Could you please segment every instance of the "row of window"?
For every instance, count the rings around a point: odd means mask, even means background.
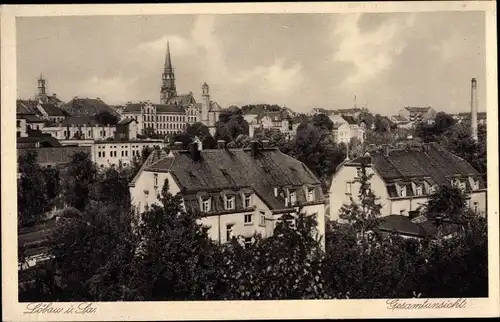
[[[188,126],[187,125],[186,123],[165,123],[167,124],[161,123],[144,123],[144,128],[166,129],[184,129]]]
[[[142,119],[144,120],[142,121],[153,122],[181,122],[185,121],[186,118],[191,121],[196,121],[196,116],[187,116],[183,115],[179,116],[173,115],[174,116],[166,115],[156,115],[156,118],[155,115],[143,115]]]

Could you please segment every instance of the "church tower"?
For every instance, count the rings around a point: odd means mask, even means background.
[[[175,83],[175,77],[170,54],[169,43],[167,40],[167,50],[164,67],[164,70],[162,74],[161,98],[161,103],[166,104],[169,98],[177,96],[176,88]]]
[[[40,75],[40,77],[38,80],[38,84],[37,89],[38,87],[38,92],[36,96],[36,99],[39,99],[44,100],[46,97],[46,95],[45,80],[42,75]]]
[[[209,117],[210,101],[209,86],[205,82],[202,87],[201,106],[201,122],[206,125],[208,126],[209,121]]]

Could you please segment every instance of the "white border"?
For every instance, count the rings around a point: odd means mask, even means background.
[[[500,315],[499,280],[498,193],[498,148],[497,105],[497,66],[496,7],[494,1],[445,1],[433,2],[407,2],[333,3],[298,3],[178,4],[164,5],[154,4],[114,5],[51,5],[1,6],[1,107],[1,141],[2,233],[2,289],[3,319],[8,321],[37,320],[65,321],[124,320],[209,320],[244,319],[272,319],[394,317],[487,317]],[[15,16],[99,15],[202,14],[267,13],[330,13],[467,11],[486,11],[487,90],[488,141],[488,187],[489,263],[490,295],[489,299],[468,299],[467,309],[387,310],[385,300],[344,300],[260,301],[163,302],[148,302],[94,303],[98,313],[91,315],[71,315],[55,314],[32,316],[22,315],[26,305],[17,303],[17,262],[16,213],[16,157],[14,128],[16,89],[16,45]]]

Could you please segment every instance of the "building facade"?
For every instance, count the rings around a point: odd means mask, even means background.
[[[168,135],[178,133],[184,131],[188,125],[198,122],[202,123],[208,127],[213,136],[215,132],[215,124],[218,120],[222,107],[216,102],[211,100],[209,87],[205,82],[202,86],[201,91],[201,102],[197,103],[192,92],[178,95],[175,80],[176,80],[170,52],[169,44],[167,41],[167,50],[165,59],[164,68],[161,79],[160,96],[160,104],[148,102],[133,103],[129,102],[121,110],[122,117],[135,119],[138,123],[138,127],[140,134],[145,134],[149,131],[163,135]]]
[[[333,123],[332,135],[334,143],[341,144],[339,143],[349,144],[352,139],[356,139],[363,143],[365,139],[366,135],[366,122],[360,122],[358,123],[354,117],[346,115],[338,115],[334,114],[329,116],[330,119]]]
[[[162,140],[117,140],[115,141],[95,141],[91,148],[92,161],[96,163],[100,167],[108,167],[113,165],[118,166],[120,163],[124,166],[130,166],[135,158],[141,159],[141,154],[144,148],[149,148],[154,149],[155,147],[162,148],[166,145]]]
[[[374,174],[369,183],[372,190],[379,200],[382,206],[381,213],[385,215],[408,215],[410,211],[418,210],[427,203],[429,197],[441,186],[456,186],[463,190],[467,197],[469,207],[478,213],[484,215],[486,211],[486,186],[480,174],[471,165],[461,158],[447,151],[437,144],[424,144],[411,148],[393,148],[386,145],[381,150],[373,151],[362,157],[351,160],[347,160],[339,166],[332,180],[330,191],[330,219],[339,221],[339,210],[343,204],[349,204],[351,196],[356,202],[359,188],[359,183],[355,180],[360,177],[361,165],[363,161],[367,166],[367,175]]]
[[[434,122],[437,112],[431,107],[413,107],[407,106],[403,108],[397,113],[398,117],[392,117],[391,120],[396,123],[399,121],[403,126],[409,124],[414,125],[420,122]]]
[[[283,111],[279,111],[277,112],[266,112],[262,115],[258,115],[249,122],[249,137],[253,138],[257,132],[267,129],[274,130],[280,132],[286,135],[290,139],[295,138],[297,131],[297,129],[300,124],[295,124],[290,116],[287,112]]]
[[[183,206],[187,211],[200,212],[202,216],[201,223],[209,228],[209,237],[223,244],[233,237],[239,238],[246,243],[251,242],[254,233],[260,233],[264,237],[271,236],[280,217],[287,213],[295,216],[300,208],[307,215],[316,215],[318,236],[324,236],[325,222],[325,201],[321,188],[321,183],[307,167],[297,160],[282,153],[278,149],[261,148],[254,141],[249,149],[226,149],[223,143],[219,142],[219,149],[203,150],[200,145],[192,143],[189,150],[174,150],[167,154],[164,150],[152,153],[130,185],[131,200],[138,212],[143,212],[150,205],[159,203],[157,197],[163,187],[165,180],[169,182],[169,191],[173,194],[181,193]]]

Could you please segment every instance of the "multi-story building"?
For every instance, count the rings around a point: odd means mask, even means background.
[[[17,136],[20,137],[27,136],[31,130],[43,130],[45,121],[35,112],[37,103],[35,101],[25,100],[17,100],[16,104]]]
[[[408,215],[410,211],[417,210],[427,203],[429,197],[441,186],[456,186],[463,190],[467,197],[469,207],[480,214],[484,214],[486,210],[486,186],[481,175],[471,165],[461,158],[447,151],[439,145],[431,143],[410,147],[393,148],[387,145],[380,150],[370,152],[363,157],[345,161],[338,167],[331,184],[330,191],[330,217],[334,220],[339,220],[339,210],[343,204],[349,204],[351,196],[356,202],[359,188],[359,183],[355,180],[360,177],[362,161],[367,165],[367,175],[374,174],[369,183],[375,195],[379,197],[382,206],[381,213],[385,215]]]
[[[249,123],[249,137],[254,137],[257,132],[267,129],[274,130],[278,131],[288,136],[289,140],[296,136],[297,129],[300,124],[294,124],[293,120],[286,111],[278,111],[276,112],[266,112],[263,114],[258,116]]]
[[[153,148],[157,147],[162,148],[166,145],[162,140],[153,140],[149,139],[147,140],[96,140],[91,146],[91,153],[92,161],[96,163],[100,167],[107,167],[113,165],[117,165],[121,162],[123,166],[127,166],[131,165],[135,157],[139,159],[141,158],[141,154],[144,148]]]
[[[44,126],[42,131],[51,135],[59,140],[102,140],[114,138],[116,133],[117,127],[116,125],[104,124],[94,116],[69,116],[64,121],[57,123],[53,122]]]
[[[406,106],[397,113],[401,120],[408,121],[412,124],[415,124],[419,122],[434,122],[437,112],[431,107],[414,107]],[[397,118],[395,118],[390,121],[397,121]]]
[[[138,127],[141,134],[143,134],[149,129],[158,134],[166,135],[181,132],[190,124],[200,122],[207,126],[212,135],[215,133],[215,124],[218,120],[222,108],[218,103],[210,99],[209,87],[205,82],[202,87],[201,103],[197,103],[193,95],[193,93],[178,95],[175,80],[175,75],[171,58],[169,45],[167,42],[167,50],[162,78],[162,84],[160,90],[160,100],[161,104],[154,104],[150,102],[128,103],[121,111],[121,116],[135,119],[138,123]]]
[[[333,124],[332,135],[334,143],[341,144],[339,143],[349,144],[352,139],[356,139],[363,143],[365,139],[366,133],[366,122],[357,122],[355,118],[351,116],[343,115],[330,115],[329,117]]]
[[[173,194],[181,193],[184,208],[188,211],[198,212],[202,214],[201,224],[209,227],[209,235],[213,240],[223,243],[239,235],[245,243],[251,243],[254,233],[259,233],[264,237],[271,236],[279,218],[285,213],[296,214],[300,209],[307,215],[316,215],[318,235],[324,237],[325,221],[325,201],[321,187],[321,183],[303,163],[273,148],[259,147],[258,142],[252,142],[250,149],[227,149],[222,141],[218,141],[219,149],[203,150],[201,144],[191,143],[189,150],[172,150],[168,155],[163,149],[152,153],[130,185],[132,203],[140,213],[148,206],[159,203],[158,198],[166,179],[169,184],[169,191]]]

